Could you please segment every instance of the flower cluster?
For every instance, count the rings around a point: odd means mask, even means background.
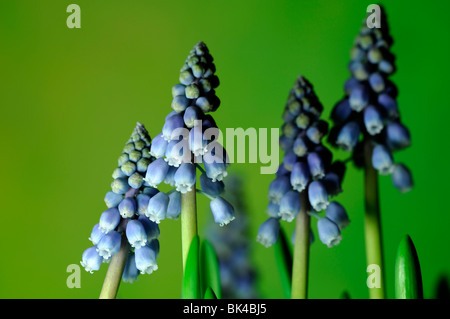
[[[328,132],[328,123],[319,119],[323,108],[315,93],[311,84],[303,77],[299,76],[289,96],[283,115],[284,122],[280,139],[280,144],[285,153],[284,158],[277,172],[275,180],[270,184],[268,197],[270,201],[267,210],[269,217],[259,228],[257,240],[267,247],[277,242],[280,225],[279,219],[291,222],[299,212],[303,204],[307,212],[319,218],[318,225],[319,236],[322,242],[330,247],[339,243],[341,239],[341,231],[348,223],[348,217],[343,207],[336,202],[330,204],[329,198],[341,192],[341,184],[345,169],[344,163],[337,161],[332,163],[332,154],[322,143],[322,139]],[[326,217],[320,217],[315,213],[326,210]]]
[[[129,246],[129,252],[122,278],[127,282],[133,282],[139,274],[151,273],[158,269],[156,258],[159,253],[159,226],[147,217],[149,202],[160,192],[144,183],[144,175],[148,167],[154,159],[150,156],[151,139],[143,124],[138,123],[118,160],[118,166],[114,171],[112,175],[111,191],[107,192],[104,200],[108,209],[101,214],[98,224],[94,226],[89,239],[94,244],[83,253],[81,264],[89,272],[98,271],[103,261],[108,263],[124,243]]]
[[[225,196],[233,205],[235,209],[235,214],[239,219],[239,223],[233,223],[228,226],[223,228],[218,231],[215,227],[209,227],[207,236],[215,249],[218,257],[221,277],[222,297],[226,299],[250,299],[259,298],[256,289],[256,274],[251,262],[250,257],[251,251],[249,241],[249,227],[247,215],[248,213],[243,202],[242,187],[242,181],[236,176],[230,176],[226,183],[227,190]]]
[[[381,28],[370,29],[364,23],[352,49],[349,67],[351,77],[344,85],[345,95],[335,106],[331,115],[334,125],[329,136],[329,140],[334,146],[353,153],[354,162],[359,168],[364,165],[364,156],[365,142],[369,142],[373,149],[371,157],[372,166],[382,175],[392,174],[392,182],[402,193],[411,189],[413,185],[411,173],[405,165],[394,163],[392,152],[405,148],[410,145],[410,134],[408,130],[401,122],[397,102],[398,91],[395,84],[388,79],[395,72],[394,55],[389,51],[392,43],[385,17],[383,15]],[[366,157],[371,155],[366,149]]]
[[[211,199],[210,205],[215,221],[222,226],[227,224],[234,219],[234,208],[220,196],[224,189],[223,179],[227,174],[228,161],[223,146],[217,141],[219,137],[219,131],[213,117],[209,113],[214,111],[220,106],[220,101],[215,92],[215,88],[220,84],[218,78],[215,74],[213,59],[204,43],[200,42],[192,49],[181,70],[179,81],[172,89],[173,100],[172,104],[173,111],[167,116],[161,133],[154,138],[149,154],[156,158],[148,167],[144,181],[150,186],[155,187],[164,182],[177,189],[169,195],[161,192],[154,197],[154,202],[149,203],[148,217],[153,221],[158,223],[167,217],[177,218],[180,213],[178,204],[181,194],[194,190],[196,183],[196,169],[201,170],[200,183],[202,192]],[[171,210],[171,197],[176,198],[177,211]],[[203,164],[204,168],[199,164]]]

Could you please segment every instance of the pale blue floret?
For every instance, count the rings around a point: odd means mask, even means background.
[[[268,197],[270,201],[278,205],[281,201],[281,199],[285,193],[289,191],[291,188],[290,178],[286,176],[282,175],[283,176],[278,176],[276,179],[272,181],[269,187],[269,192]]]
[[[306,139],[306,137],[302,136],[300,136],[295,139],[295,140],[292,147],[293,148],[293,152],[299,157],[301,157],[307,154],[308,150],[308,145]]]
[[[384,78],[381,74],[376,72],[376,73],[371,74],[369,78],[369,82],[371,87],[375,92],[380,93],[385,89],[385,82]]]
[[[224,190],[224,185],[223,181],[218,181],[214,182],[204,174],[201,174],[200,179],[201,190],[207,194],[213,197],[216,197],[221,195]]]
[[[280,209],[278,215],[281,219],[290,222],[296,217],[300,209],[301,204],[300,199],[299,193],[296,191],[288,191],[282,198],[280,204]]]
[[[174,179],[176,188],[176,190],[182,193],[186,193],[192,190],[192,187],[195,185],[196,181],[196,169],[194,164],[190,163],[182,163],[174,175]]]
[[[364,111],[364,121],[365,127],[367,131],[370,135],[374,135],[379,134],[382,130],[384,126],[382,117],[380,113],[375,106],[371,105],[369,105]]]
[[[97,252],[98,252],[100,256],[107,260],[117,253],[119,251],[121,243],[121,234],[116,231],[111,231],[109,232],[103,236],[97,245]]]
[[[139,274],[139,270],[137,269],[135,259],[135,254],[131,252],[128,256],[125,266],[122,276],[123,281],[128,283],[132,283],[137,280]]]
[[[326,217],[322,217],[324,218],[320,218],[317,224],[318,229],[319,237],[323,244],[327,245],[330,248],[334,246],[339,244],[342,238],[338,225]]]
[[[272,203],[274,202],[269,202],[268,206],[267,207],[267,214],[271,217],[278,218],[278,216],[280,209],[280,205],[278,204]]]
[[[269,247],[275,243],[278,239],[280,228],[280,224],[279,219],[271,217],[271,218],[267,219],[259,228],[256,240],[266,247]]]
[[[312,152],[308,154],[307,159],[308,167],[310,172],[313,179],[320,179],[324,177],[325,175],[325,164],[322,158],[319,153],[315,152]]]
[[[99,226],[99,228],[102,232],[107,233],[113,230],[117,227],[119,223],[121,218],[119,210],[116,208],[110,208],[105,211],[104,211],[100,217]]]
[[[405,165],[401,164],[396,164],[392,174],[392,181],[394,186],[402,193],[407,192],[412,189],[413,185],[413,181],[411,172],[410,171]]]
[[[235,219],[234,214],[234,209],[232,205],[224,199],[221,197],[217,197],[210,201],[210,206],[212,213],[214,217],[214,221],[220,225],[221,226],[227,225],[230,222]]]
[[[125,197],[122,202],[119,204],[118,209],[120,213],[120,215],[124,218],[131,218],[137,212],[136,207],[136,201],[134,198],[130,197]]]
[[[386,132],[386,142],[388,147],[392,150],[398,150],[403,149],[411,145],[410,134],[407,128],[403,125],[397,122],[392,122],[387,125]]]
[[[176,96],[183,96],[185,93],[185,86],[181,84],[175,84],[172,88],[172,97],[174,98]]]
[[[165,180],[164,178],[164,183],[169,185],[173,187],[175,186],[175,183],[174,176],[178,168],[173,166],[169,166],[169,170],[168,171]]]
[[[93,244],[94,246],[97,245],[100,240],[105,234],[105,233],[100,230],[100,228],[99,224],[96,224],[93,228],[90,236],[89,239]]]
[[[226,164],[223,159],[218,156],[212,155],[214,156],[207,157],[209,158],[204,157],[204,166],[207,177],[209,177],[214,182],[218,181],[222,181],[227,175],[226,166]]]
[[[85,269],[87,271],[91,273],[93,273],[93,271],[97,271],[99,270],[102,263],[103,259],[98,253],[95,246],[94,246],[85,250],[82,255],[82,260],[80,263]]]
[[[195,156],[199,156],[204,155],[207,151],[208,141],[204,139],[203,130],[202,131],[202,126],[194,126],[194,127],[190,129],[189,136],[189,147],[192,152]]]
[[[169,202],[167,210],[167,218],[177,220],[181,213],[181,193],[177,191],[175,191],[169,195]]]
[[[351,92],[349,98],[349,103],[351,108],[357,112],[359,112],[363,110],[368,104],[370,95],[368,87],[364,85],[357,85]]]
[[[373,150],[372,157],[372,164],[375,169],[382,175],[387,175],[392,173],[394,169],[394,164],[392,156],[388,149],[383,145],[379,144],[381,145],[376,145]]]
[[[188,106],[190,101],[183,95],[177,95],[179,96],[175,96],[172,101],[171,106],[176,112],[181,112],[185,110]]]
[[[312,207],[315,211],[321,211],[327,208],[327,207],[329,203],[328,198],[328,194],[325,187],[322,182],[318,181],[314,181],[309,184],[308,191],[308,196],[310,203]]]
[[[124,194],[128,191],[130,187],[128,183],[128,179],[127,177],[124,177],[120,178],[114,179],[112,183],[111,184],[111,188],[114,193],[119,194]]]
[[[127,223],[126,230],[126,234],[128,241],[132,247],[137,248],[139,248],[147,244],[147,234],[144,227],[139,220],[131,220]]]
[[[151,248],[147,245],[142,247],[135,249],[135,259],[136,267],[140,272],[142,274],[150,274],[158,269],[156,258],[156,252]]]
[[[150,155],[151,155],[156,158],[159,158],[164,157],[168,143],[164,138],[160,132],[154,139],[153,139],[150,150]]]
[[[160,230],[158,224],[148,219],[149,218],[141,214],[138,219],[144,227],[145,230],[147,235],[147,240],[149,243],[152,239],[156,239],[160,237]]]
[[[174,140],[170,141],[167,147],[165,155],[165,160],[170,166],[179,167],[181,163],[185,162],[189,162],[191,158],[191,154],[189,150],[189,144],[186,138],[179,140]]]
[[[298,159],[298,157],[293,151],[285,154],[283,161],[285,169],[292,172],[293,166],[297,161]]]
[[[157,187],[160,183],[164,181],[165,178],[168,171],[169,167],[168,163],[162,158],[159,158],[154,161],[148,166],[145,178],[144,180],[152,187]]]
[[[148,204],[151,197],[152,196],[150,196],[146,194],[140,194],[136,196],[137,208],[137,213],[140,215],[145,215],[145,213],[147,210]]]
[[[202,119],[203,115],[203,113],[200,108],[199,108],[195,106],[189,106],[186,110],[183,117],[185,125],[189,128],[193,128],[196,123],[196,121],[200,121]]]
[[[292,172],[290,176],[290,181],[293,188],[295,191],[300,192],[304,190],[311,179],[311,176],[309,168],[307,164],[303,162],[296,162],[293,166]]]
[[[336,105],[332,111],[331,117],[334,121],[338,123],[342,123],[346,121],[350,116],[352,112],[348,99],[344,99],[339,102]]]
[[[390,95],[383,93],[378,96],[378,103],[384,110],[387,115],[390,119],[395,119],[399,117],[398,105],[395,99],[390,96]]]
[[[182,116],[178,114],[171,116],[168,118],[166,120],[162,130],[162,134],[163,138],[167,141],[170,141],[178,138],[178,136],[173,134],[176,129],[183,128],[184,126],[184,121]]]
[[[123,198],[123,195],[121,194],[117,194],[112,191],[109,191],[105,196],[104,201],[108,208],[116,207],[119,205]]]
[[[159,224],[161,220],[164,220],[166,216],[168,203],[169,203],[169,197],[163,192],[159,192],[159,193],[152,197],[149,202],[146,214],[145,214],[150,220]]]
[[[333,201],[329,205],[326,210],[326,217],[330,219],[332,221],[338,226],[341,231],[346,227],[347,227],[350,222],[349,218],[345,209],[342,205],[337,202]]]
[[[341,148],[346,151],[352,151],[358,143],[360,131],[359,126],[356,122],[347,122],[341,129],[337,137],[336,144]]]

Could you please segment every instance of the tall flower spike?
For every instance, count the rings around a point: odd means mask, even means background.
[[[217,142],[220,132],[213,118],[210,113],[216,111],[220,104],[220,100],[217,96],[215,90],[219,84],[219,80],[215,73],[215,65],[207,47],[202,41],[194,45],[180,71],[179,82],[172,87],[172,111],[166,116],[164,125],[160,134],[156,137],[150,154],[158,158],[152,164],[148,165],[144,182],[149,186],[156,187],[162,182],[176,188],[169,190],[167,194],[161,192],[148,199],[147,210],[143,213],[157,224],[166,219],[177,219],[181,216],[183,267],[185,267],[188,251],[192,240],[197,233],[196,193],[198,191],[210,199],[210,205],[215,221],[222,226],[227,224],[234,219],[234,210],[232,205],[220,196],[223,191],[223,180],[227,175],[228,164],[225,150],[222,145]],[[201,171],[201,190],[196,190],[197,180],[197,168]],[[151,256],[147,254],[136,253],[136,260],[142,262],[142,256]]]
[[[410,134],[408,130],[401,122],[397,101],[398,89],[390,79],[395,70],[395,56],[390,52],[393,41],[390,35],[385,13],[382,7],[380,20],[381,28],[368,28],[365,19],[359,34],[356,38],[351,53],[351,61],[349,65],[351,77],[344,86],[344,96],[335,106],[331,115],[334,125],[329,136],[329,141],[334,145],[352,153],[352,158],[356,167],[364,168],[365,194],[365,219],[366,251],[368,264],[377,264],[382,269],[380,273],[384,274],[381,235],[381,225],[378,183],[378,175],[392,175],[392,184],[402,192],[409,191],[412,187],[412,179],[410,171],[403,165],[395,163],[393,153],[410,145]],[[380,289],[369,289],[371,298],[385,298],[384,278],[380,278]]]
[[[91,272],[99,270],[102,262],[108,262],[113,258],[117,258],[116,263],[111,263],[109,267],[124,267],[123,278],[124,282],[132,282],[136,280],[138,273],[134,249],[140,247],[145,246],[148,241],[153,240],[159,237],[159,228],[145,216],[150,199],[158,193],[157,189],[150,187],[144,178],[148,167],[155,159],[150,153],[151,145],[151,139],[143,124],[137,123],[136,127],[126,144],[118,160],[118,166],[112,174],[113,180],[111,187],[111,191],[107,192],[104,199],[107,209],[101,214],[99,223],[95,225],[89,238],[94,246],[86,250],[83,254],[81,265]],[[111,277],[107,274],[100,298],[114,298],[118,288],[117,284],[121,277]],[[153,270],[157,269],[155,258],[152,262]],[[110,272],[115,274],[122,273],[114,271]],[[117,253],[123,249],[123,253]]]
[[[338,226],[326,217],[321,217],[317,214],[326,209],[329,203],[329,197],[334,196],[341,191],[343,171],[338,164],[332,162],[332,154],[321,142],[328,132],[328,124],[320,118],[323,107],[315,93],[310,82],[303,77],[299,76],[290,92],[282,117],[284,122],[281,129],[280,146],[285,152],[283,161],[279,168],[275,178],[270,185],[268,194],[269,204],[267,210],[269,217],[259,228],[257,240],[267,247],[276,243],[280,227],[280,219],[289,222],[296,220],[291,294],[292,298],[307,298],[307,276],[311,230],[310,213],[320,219],[317,226],[320,237],[323,243],[330,247],[339,243],[341,236]],[[349,108],[364,104],[365,95],[362,91],[360,95],[355,95],[354,105],[341,105],[339,112],[335,112],[335,117],[340,119],[348,117]],[[340,143],[350,148],[357,143],[355,129],[350,126],[340,137]],[[331,223],[334,224],[339,234],[332,233],[329,227],[322,227]]]
[[[289,96],[283,115],[282,135],[279,139],[285,153],[284,159],[277,172],[277,176],[269,186],[269,200],[268,213],[269,217],[280,218],[289,222],[293,221],[303,206],[305,210],[312,208],[315,212],[320,212],[326,209],[329,203],[329,197],[335,195],[340,191],[343,175],[343,170],[338,168],[337,162],[333,163],[331,152],[322,144],[322,140],[328,131],[328,124],[319,118],[323,108],[313,89],[311,83],[302,76],[299,76]],[[351,145],[356,142],[352,141],[352,129],[342,137],[342,142]],[[275,240],[265,241],[266,245],[273,244],[276,240],[277,236],[272,236]],[[274,224],[268,220],[267,225]],[[299,193],[306,195],[299,197]]]
[[[381,28],[368,28],[365,21],[351,51],[351,61],[349,65],[351,76],[345,86],[345,95],[335,106],[332,112],[332,118],[334,125],[329,136],[329,141],[335,146],[352,153],[354,157],[359,158],[363,157],[364,147],[357,147],[357,144],[369,144],[374,150],[364,156],[371,156],[372,166],[382,175],[392,174],[394,170],[394,164],[392,153],[398,150],[406,148],[410,145],[410,134],[408,130],[401,122],[396,99],[398,91],[395,85],[389,79],[395,71],[395,57],[390,51],[393,41],[390,35],[384,10],[382,10]],[[397,183],[393,183],[401,192],[406,190]],[[356,166],[361,166],[361,161],[355,161]]]

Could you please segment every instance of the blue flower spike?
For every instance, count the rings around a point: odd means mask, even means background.
[[[383,8],[382,13],[382,27],[370,29],[364,24],[361,29],[360,33],[357,37],[351,53],[351,61],[349,65],[351,76],[345,85],[344,96],[333,108],[331,118],[334,123],[329,139],[332,145],[351,153],[356,167],[364,167],[364,156],[368,156],[368,149],[363,145],[369,145],[372,149],[372,165],[380,175],[388,175],[393,174],[395,165],[394,152],[408,147],[412,144],[409,130],[401,121],[397,101],[398,89],[390,79],[395,70],[395,57],[390,51],[393,41],[389,33],[386,15]],[[393,184],[402,192],[402,187],[397,187],[397,178],[392,177]]]
[[[134,252],[138,247],[142,247],[151,241],[159,237],[159,227],[146,216],[150,199],[160,192],[143,181],[148,168],[154,161],[157,153],[151,154],[152,141],[143,124],[137,123],[118,160],[118,166],[112,174],[113,180],[111,187],[111,191],[107,192],[104,199],[107,209],[101,214],[99,223],[94,226],[89,239],[94,246],[87,249],[83,254],[81,264],[87,271],[91,272],[99,270],[102,263],[109,263],[122,247],[131,247],[128,252],[125,267],[122,278],[125,282],[134,282],[139,273]],[[158,178],[152,176],[152,185],[160,182]],[[131,246],[122,246],[122,240],[127,240]],[[160,135],[158,143],[167,143]],[[126,254],[118,254],[118,256],[126,256]]]
[[[271,245],[277,241],[280,221],[292,222],[302,211],[316,217],[320,220],[324,219],[318,215],[329,207],[329,197],[334,196],[342,192],[341,186],[345,170],[341,166],[339,161],[333,162],[332,153],[323,143],[323,139],[328,132],[328,123],[320,119],[323,108],[310,82],[302,76],[299,75],[289,95],[283,115],[282,135],[280,139],[280,144],[285,153],[282,163],[269,187],[267,213],[270,218],[261,225],[257,240],[267,246]],[[360,135],[360,129],[358,123],[353,123],[351,120],[354,113],[362,112],[364,108],[369,102],[371,95],[366,87],[357,85],[358,79],[347,84],[348,89],[357,88],[357,92],[353,94],[351,103],[347,100],[341,102],[332,114],[332,119],[341,124],[341,130],[329,133],[335,136],[336,143],[348,150],[355,148],[358,143]],[[364,77],[365,68],[361,66],[355,66],[354,68],[359,77]]]

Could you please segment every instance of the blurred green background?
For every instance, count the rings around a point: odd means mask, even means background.
[[[67,265],[80,262],[82,252],[89,246],[88,235],[105,207],[103,197],[109,189],[117,158],[137,121],[144,123],[153,138],[160,132],[166,114],[171,111],[171,88],[178,80],[179,70],[191,48],[199,41],[205,41],[214,57],[221,84],[216,92],[223,103],[214,116],[220,128],[268,128],[281,126],[281,115],[289,90],[300,72],[310,80],[325,107],[324,117],[328,118],[334,103],[343,96],[343,85],[348,76],[349,51],[371,1],[205,1],[75,1],[81,8],[81,29],[67,29],[66,22],[68,1],[19,1],[1,0],[0,5],[0,155],[1,231],[0,298],[98,298],[107,266],[92,275],[82,270],[80,289],[66,287]],[[414,173],[415,187],[410,193],[401,194],[392,186],[390,177],[380,177],[382,215],[389,298],[393,297],[394,261],[397,245],[406,233],[411,234],[420,258],[426,299],[434,296],[438,278],[450,274],[449,235],[450,216],[447,208],[449,172],[447,160],[449,103],[446,99],[450,72],[448,22],[450,2],[436,1],[384,1],[393,38],[398,70],[392,79],[399,87],[399,105],[403,121],[412,133],[412,147],[395,155],[397,161],[406,163]],[[364,249],[362,172],[350,168],[345,179],[344,192],[338,199],[348,210],[352,223],[344,232],[342,244],[330,249],[318,242],[311,247],[310,298],[338,298],[345,289],[354,298],[368,298]],[[181,285],[180,222],[168,220],[161,224],[161,252],[158,272],[143,276],[134,284],[121,284],[119,298],[179,298]],[[259,226],[266,218],[267,188],[273,176],[259,174],[260,164],[235,164],[229,170],[245,178],[245,193],[251,220],[253,241]],[[261,296],[267,298],[283,298],[272,249],[266,249],[255,241],[252,257],[258,271]],[[199,235],[211,218],[207,198],[199,198]],[[345,153],[336,152],[336,158],[345,158]],[[284,224],[289,234],[294,225]]]

